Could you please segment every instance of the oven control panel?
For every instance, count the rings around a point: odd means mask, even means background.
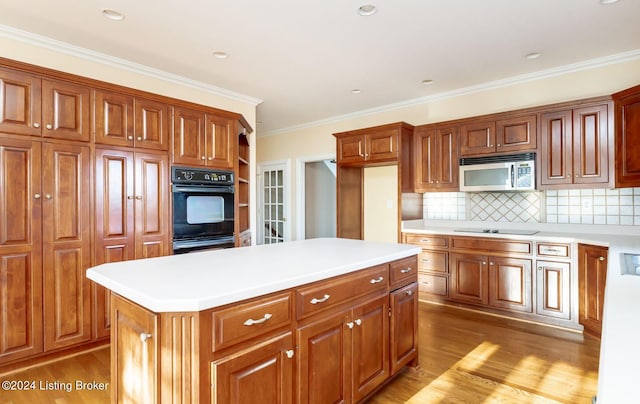
[[[172,167],[172,182],[182,184],[210,184],[231,185],[234,183],[233,172],[220,170],[211,170],[195,168],[176,167]]]

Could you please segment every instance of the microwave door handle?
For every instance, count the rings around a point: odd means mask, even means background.
[[[511,189],[515,189],[516,188],[515,183],[515,165],[513,164],[510,165],[511,175]]]

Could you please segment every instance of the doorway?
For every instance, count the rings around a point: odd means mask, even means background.
[[[324,237],[336,237],[336,163],[332,156],[320,156],[298,160],[297,209],[297,231],[298,239],[308,239]]]

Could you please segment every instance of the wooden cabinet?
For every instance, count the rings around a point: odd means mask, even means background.
[[[607,266],[608,248],[599,246],[578,244],[578,269],[579,321],[584,327],[585,332],[600,337],[602,326],[602,320],[604,304],[604,296],[607,274]]]
[[[422,247],[422,251],[418,257],[418,287],[421,298],[431,301],[441,301],[449,296],[449,255],[448,251],[449,243],[449,236],[439,235],[415,234],[405,233],[403,237],[403,242],[409,244],[414,244]]]
[[[250,149],[247,130],[240,125],[241,130],[237,137],[238,143],[238,151],[237,155],[238,165],[236,179],[236,183],[237,229],[238,239],[236,244],[239,246],[246,246],[251,245],[250,218]]]
[[[539,170],[540,174],[539,189],[548,189],[557,188],[569,185],[580,187],[609,187],[612,183],[612,173],[609,166],[613,163],[611,139],[612,135],[611,126],[612,121],[611,116],[612,110],[610,101],[597,104],[546,112],[540,114],[541,130],[541,140],[539,162]]]
[[[388,298],[386,294],[355,307],[351,310],[324,317],[298,330],[298,343],[300,354],[298,365],[298,381],[303,387],[299,393],[298,403],[357,402],[371,392],[389,376],[389,343]]]
[[[459,187],[458,177],[459,171],[457,127],[440,127],[432,125],[419,126],[414,130],[415,192],[444,191],[458,191]]]
[[[233,120],[196,110],[174,107],[173,112],[173,163],[191,166],[201,166],[225,169],[234,169],[234,162],[235,134]]]
[[[419,298],[418,293],[418,284],[413,282],[390,293],[390,311],[391,315],[390,322],[390,371],[392,375],[396,373],[405,366],[409,365],[418,359],[418,302]]]
[[[489,269],[489,306],[515,311],[532,312],[532,263],[530,259],[526,259],[507,257],[489,257],[488,261]]]
[[[159,402],[159,388],[160,338],[158,326],[158,315],[121,298],[116,295],[112,295],[112,309],[111,316],[114,320],[111,343],[111,392],[112,402],[136,402],[154,403]]]
[[[450,299],[463,302],[482,305],[488,305],[489,301],[488,275],[487,256],[482,255],[460,254],[451,253],[450,257],[451,287],[449,293]]]
[[[134,147],[157,150],[168,150],[169,138],[169,113],[166,104],[115,92],[96,90],[94,94],[95,143],[105,145]]]
[[[406,154],[406,158],[411,159],[409,151],[411,134],[413,130],[412,126],[402,122],[332,134],[336,137],[337,145],[337,160],[338,164],[361,166],[381,164],[390,164],[398,161],[400,155]]]
[[[43,349],[42,242],[41,214],[42,210],[41,185],[41,143],[28,140],[15,140],[0,138],[0,229],[0,299],[2,306],[0,313],[0,364],[41,353]]]
[[[474,156],[499,153],[531,151],[535,151],[537,147],[537,129],[536,127],[537,119],[535,114],[519,116],[506,116],[503,118],[478,122],[474,121],[467,123],[460,127],[460,156]]]
[[[0,68],[0,92],[1,96],[0,131],[8,133],[37,136],[66,140],[90,141],[90,91],[88,87],[69,82],[46,79],[16,70]]]
[[[636,86],[620,92],[613,95],[615,120],[615,188],[630,187],[636,187],[640,186],[640,86]]]
[[[571,293],[570,276],[571,264],[568,262],[537,260],[536,265],[537,269],[536,274],[536,313],[547,316],[565,319],[569,319],[571,315],[570,305],[571,299]]]
[[[295,385],[293,376],[295,360],[294,340],[292,332],[287,333],[254,345],[247,349],[239,351],[211,364],[211,384],[214,388],[215,394],[211,402],[238,404],[255,402],[259,398],[259,402],[288,404],[293,402]]]
[[[168,159],[165,154],[145,153],[131,151],[96,149],[95,168],[96,181],[95,238],[94,260],[96,265],[104,263],[162,256],[171,254],[169,227],[168,179]],[[93,288],[94,337],[108,337],[110,324],[108,290],[94,283]]]

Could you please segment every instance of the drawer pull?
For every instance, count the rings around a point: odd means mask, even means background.
[[[285,350],[285,354],[289,359],[293,358],[294,354],[294,350],[287,350],[286,352]]]
[[[421,259],[422,262],[431,262],[431,260],[426,258]]]
[[[420,242],[424,242],[427,243],[431,241],[428,239],[420,239]]]
[[[385,279],[381,276],[376,279],[371,279],[370,282],[372,284],[382,283],[381,282]]]
[[[310,303],[315,305],[316,304],[326,302],[330,297],[330,295],[326,294],[321,298],[320,299],[316,298],[313,298],[310,302]]]
[[[255,324],[260,324],[265,322],[271,318],[272,316],[272,314],[268,313],[266,313],[263,317],[257,320],[251,319],[246,320],[243,324],[246,326],[251,326]]]
[[[404,274],[408,273],[412,271],[412,268],[408,267],[408,268],[401,269],[400,271],[403,275]]]
[[[407,296],[412,296],[413,292],[410,290],[408,291],[406,291],[405,294]]]

